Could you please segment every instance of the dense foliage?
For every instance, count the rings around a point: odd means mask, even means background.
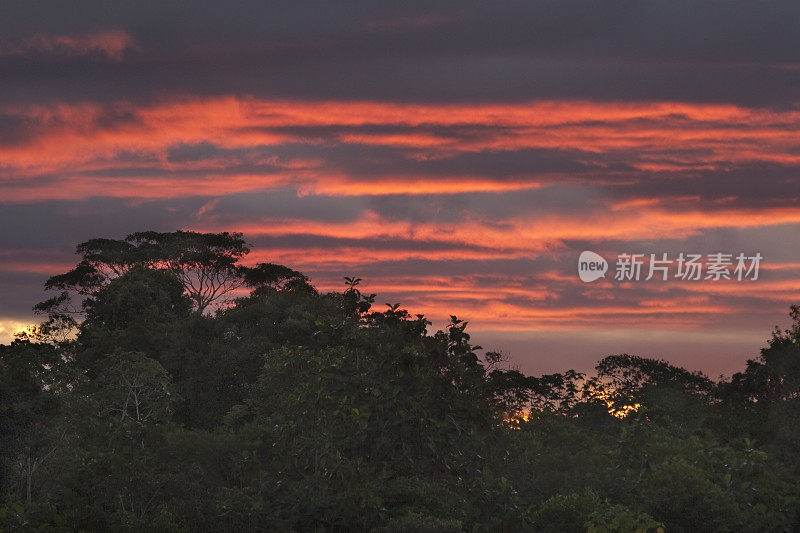
[[[0,349],[0,530],[7,531],[555,531],[792,531],[800,525],[800,460],[796,454],[800,423],[800,310],[792,307],[793,328],[774,332],[768,347],[739,374],[718,382],[658,360],[618,354],[601,360],[593,377],[574,372],[533,377],[502,368],[501,356],[472,345],[465,323],[454,317],[446,329],[429,334],[430,321],[394,306],[374,311],[374,296],[360,293],[360,279],[347,278],[344,292],[320,294],[302,274],[278,265],[239,266],[248,251],[240,235],[146,232],[119,242],[100,238],[80,245],[78,267],[47,282],[60,294],[37,308],[48,315],[43,325]],[[209,313],[209,304],[238,290],[241,296]]]

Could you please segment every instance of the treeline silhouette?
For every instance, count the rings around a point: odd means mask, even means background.
[[[533,377],[503,367],[502,356],[472,344],[464,322],[454,317],[445,329],[429,334],[430,322],[395,305],[375,310],[375,296],[362,293],[359,278],[346,278],[342,292],[318,293],[303,274],[279,265],[240,266],[249,250],[241,234],[160,233],[143,231],[121,240],[95,239],[79,245],[77,267],[46,282],[56,296],[36,306],[44,322],[0,348],[0,531],[383,531],[795,531],[800,523],[800,423],[800,310],[792,306],[792,328],[774,331],[762,353],[731,379],[713,380],[662,361],[622,354],[604,358],[590,377],[574,371]]]

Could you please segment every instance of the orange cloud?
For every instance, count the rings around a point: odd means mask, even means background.
[[[233,224],[216,224],[212,220],[199,225],[204,231],[241,231],[253,237],[263,235],[276,236],[302,234],[329,237],[407,239],[423,242],[436,242],[478,246],[498,250],[514,249],[535,252],[551,248],[556,243],[569,239],[590,240],[614,239],[627,240],[661,238],[683,238],[697,234],[703,229],[723,227],[744,228],[781,224],[800,223],[800,208],[727,209],[710,212],[697,210],[674,212],[659,208],[629,208],[610,211],[599,210],[592,212],[590,217],[558,213],[541,214],[536,211],[499,222],[490,220],[468,219],[449,222],[416,222],[412,220],[387,220],[372,211],[353,221],[340,222],[304,220],[301,213],[296,219],[276,218],[251,219]]]
[[[576,209],[520,209],[494,217],[476,210],[420,222],[413,215],[390,217],[368,202],[345,221],[322,221],[307,213],[279,216],[223,212],[225,195],[283,188],[294,188],[298,195],[331,197],[478,193],[539,192],[565,179],[593,192],[601,183],[633,183],[650,173],[678,173],[682,176],[752,164],[800,165],[800,112],[712,104],[539,101],[511,104],[407,104],[380,102],[265,100],[227,97],[168,101],[142,107],[123,102],[112,104],[54,104],[0,109],[26,126],[14,141],[0,144],[0,202],[7,203],[101,196],[134,199],[204,197],[190,212],[192,229],[207,231],[243,231],[248,238],[281,237],[281,246],[257,249],[249,260],[278,262],[319,274],[319,288],[341,290],[339,276],[356,272],[363,266],[403,259],[437,264],[442,276],[379,276],[367,280],[366,290],[443,320],[451,314],[463,315],[484,328],[511,329],[593,327],[657,322],[661,325],[695,329],[725,314],[743,314],[736,298],[783,302],[800,299],[795,281],[767,279],[754,283],[669,283],[635,288],[622,284],[613,293],[601,285],[573,290],[573,301],[563,301],[559,288],[580,282],[568,273],[551,270],[486,283],[475,275],[447,276],[448,267],[455,262],[534,260],[563,249],[565,241],[683,239],[713,228],[751,228],[800,223],[800,207],[783,201],[750,208],[739,206],[733,193],[707,203],[695,193],[664,198],[643,196],[616,200],[598,195],[589,202],[574,201]],[[465,154],[511,152],[527,148],[569,153],[576,165],[585,165],[586,174],[532,167],[494,177],[487,167],[432,171],[430,165]],[[401,160],[415,163],[403,169],[373,165],[374,171],[351,172],[327,157],[326,149],[353,145],[392,150]],[[28,45],[31,50],[100,53],[114,60],[133,45],[129,37],[108,35]],[[50,274],[67,269],[54,260],[27,261],[9,255],[0,262],[3,271]],[[347,241],[347,245],[285,245],[296,235]],[[763,264],[764,270],[791,275],[796,264]],[[195,157],[173,157],[175,147],[197,148]],[[382,250],[368,244],[377,241],[406,243]],[[280,152],[285,144],[302,150]]]
[[[592,155],[622,153],[629,164],[644,171],[706,169],[737,162],[754,161],[797,165],[800,112],[743,108],[729,105],[666,103],[606,103],[559,101],[539,101],[517,104],[432,105],[341,101],[323,102],[258,100],[249,98],[186,99],[138,108],[124,102],[111,105],[79,104],[3,108],[3,112],[30,124],[24,141],[0,146],[0,154],[9,176],[33,177],[47,173],[112,170],[126,165],[114,159],[121,153],[132,153],[167,171],[183,170],[207,173],[225,168],[225,163],[211,158],[201,161],[170,162],[166,151],[175,145],[207,143],[231,150],[275,146],[288,142],[314,145],[323,143],[383,145],[406,151],[406,156],[417,160],[440,159],[467,152],[533,149],[581,150],[589,162]],[[321,169],[322,161],[274,161],[295,171],[295,175],[311,170],[308,180],[324,192],[327,176]],[[352,131],[353,127],[396,128],[394,132]],[[441,128],[478,132],[454,137]],[[324,140],[312,128],[328,128]],[[528,181],[534,181],[538,169],[531,167]],[[106,193],[114,196],[113,186]]]

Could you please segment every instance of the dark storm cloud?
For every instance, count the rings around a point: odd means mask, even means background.
[[[369,206],[376,212],[388,220],[406,220],[427,223],[435,222],[442,223],[470,220],[501,221],[521,216],[562,214],[566,216],[582,215],[591,209],[602,209],[603,197],[592,186],[567,185],[546,186],[541,188],[519,191],[495,193],[469,193],[426,195],[383,195],[369,198]]]
[[[20,204],[3,204],[0,210],[0,250],[38,249],[59,250],[70,255],[75,245],[98,235],[98,230],[104,237],[119,238],[143,228],[158,230],[173,230],[193,220],[196,212],[207,199],[188,199],[134,203],[112,198],[92,198],[78,201],[50,201]]]
[[[501,180],[552,173],[573,176],[578,180],[583,175],[601,170],[605,173],[633,171],[632,167],[622,157],[572,149],[525,148],[514,150],[485,150],[453,154],[446,157],[421,159],[408,156],[415,150],[402,146],[379,146],[356,143],[340,143],[326,135],[326,144],[292,142],[273,146],[261,146],[246,148],[223,148],[208,142],[171,146],[167,152],[168,160],[173,163],[198,162],[223,163],[227,172],[275,172],[287,168],[281,163],[297,158],[318,158],[324,161],[324,170],[342,172],[353,177],[381,178],[386,176],[429,177],[459,179],[464,176],[478,176]],[[401,126],[383,126],[385,127],[352,128],[360,131],[382,129],[388,133],[409,132],[424,134],[428,128],[405,128]],[[489,137],[504,128],[492,130],[484,126],[483,134]],[[264,163],[265,158],[276,158],[274,163]],[[454,126],[451,130],[455,136],[460,128]],[[333,128],[325,128],[330,132]]]
[[[734,207],[746,208],[795,207],[800,201],[800,166],[764,163],[744,163],[738,164],[726,163],[723,168],[712,170],[689,169],[685,171],[669,172],[642,173],[640,178],[632,182],[605,185],[601,188],[609,196],[620,199],[649,198],[661,198],[671,209],[678,210],[687,209],[696,210],[700,206],[707,210],[728,209]],[[669,199],[693,197],[698,199],[688,203],[674,202]]]
[[[353,221],[359,219],[365,211],[364,199],[358,197],[298,196],[294,189],[277,189],[279,190],[228,195],[220,198],[214,208],[215,220],[222,223],[244,222],[260,218],[297,219],[335,223]]]
[[[383,239],[377,238],[358,238],[334,237],[311,234],[288,234],[279,236],[263,235],[248,238],[248,242],[257,248],[268,249],[297,248],[319,248],[333,251],[343,248],[366,248],[370,250],[391,251],[406,251],[411,250],[427,252],[436,251],[462,251],[491,252],[495,249],[474,244],[437,241],[424,241],[400,238]]]
[[[466,260],[462,259],[439,261],[427,259],[417,259],[386,261],[378,261],[364,264],[362,270],[364,277],[405,276],[411,275],[423,277],[428,276],[446,276],[455,279],[459,277],[469,277],[476,274],[491,274],[495,276],[509,276],[535,272],[550,261],[543,258],[506,258],[494,260]],[[413,291],[413,286],[408,288]]]
[[[98,228],[102,228],[103,236],[119,238],[143,228],[165,231],[185,227],[203,220],[200,211],[206,206],[205,213],[215,214],[215,220],[222,222],[245,222],[259,217],[288,218],[327,222],[345,222],[357,219],[361,215],[365,199],[357,197],[299,197],[294,190],[283,189],[259,193],[235,194],[219,197],[193,197],[134,202],[112,198],[96,198],[72,201],[52,201],[18,204],[4,204],[0,210],[0,249],[47,249],[53,247],[72,249],[79,242],[97,236]]]
[[[604,156],[573,149],[543,149],[529,148],[514,150],[486,150],[455,154],[451,156],[421,160],[407,156],[410,149],[402,147],[373,146],[358,144],[342,144],[326,146],[297,145],[276,148],[275,153],[285,156],[308,156],[310,152],[325,159],[328,168],[336,169],[357,177],[402,176],[431,176],[440,177],[483,176],[500,180],[516,177],[550,173],[578,175],[597,170],[601,163],[604,171],[619,171],[632,169],[627,164],[608,161]]]
[[[401,5],[366,2],[326,3],[201,2],[115,3],[97,2],[5,2],[0,9],[0,52],[37,35],[77,36],[112,30],[131,36],[118,61],[114,54],[55,55],[44,53],[0,57],[0,73],[4,80],[0,94],[4,99],[113,98],[147,99],[164,93],[223,94],[233,93],[312,98],[369,98],[403,100],[438,100],[558,98],[703,100],[778,106],[794,103],[800,72],[790,67],[800,63],[800,6],[795,2],[707,1],[601,2],[559,0],[544,2],[405,2]]]
[[[800,224],[784,224],[782,225],[766,225],[758,227],[716,228],[706,229],[684,238],[664,238],[654,233],[651,239],[610,239],[588,240],[566,239],[563,243],[566,248],[571,251],[574,261],[582,250],[594,250],[609,258],[618,253],[633,253],[656,254],[667,253],[674,258],[681,252],[702,253],[706,254],[721,251],[725,253],[743,253],[752,254],[759,251],[768,263],[797,263],[800,246]],[[783,275],[788,276],[796,276],[797,270],[786,270]]]

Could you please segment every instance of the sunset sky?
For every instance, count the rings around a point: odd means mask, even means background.
[[[0,342],[34,319],[31,306],[44,298],[43,280],[75,265],[74,245],[93,237],[119,238],[138,230],[242,231],[253,247],[248,262],[278,262],[307,273],[320,290],[343,290],[343,276],[359,275],[365,292],[376,292],[378,308],[398,302],[442,328],[451,313],[469,321],[476,342],[509,353],[513,364],[530,373],[590,369],[601,356],[621,352],[660,357],[714,376],[736,372],[763,347],[775,325],[787,326],[789,305],[800,303],[800,7],[798,2],[709,1],[609,2],[559,0],[522,2],[285,2],[162,2],[140,3],[11,1],[0,4]],[[592,249],[612,262],[619,253],[760,253],[763,257],[758,280],[615,281],[612,265],[605,279],[583,284],[576,275],[578,254]]]

